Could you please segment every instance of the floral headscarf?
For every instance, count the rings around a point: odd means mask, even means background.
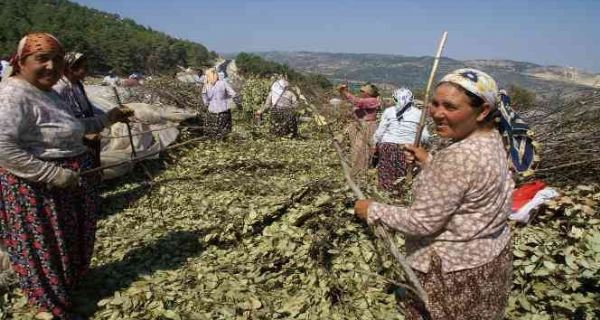
[[[489,104],[492,109],[497,109],[499,100],[498,95],[498,88],[494,79],[486,73],[476,69],[465,68],[456,70],[444,76],[439,83],[448,82],[456,84],[479,97]]]
[[[70,68],[71,68],[77,64],[80,61],[85,58],[85,55],[83,53],[77,52],[68,52],[65,56],[65,64]]]
[[[11,59],[11,64],[13,68],[13,74],[19,73],[19,62],[28,56],[40,52],[47,53],[56,52],[61,55],[64,55],[64,48],[58,39],[52,35],[47,33],[32,33],[23,37],[19,42],[17,52]]]

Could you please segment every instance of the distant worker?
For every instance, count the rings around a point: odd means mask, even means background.
[[[350,159],[352,167],[352,175],[356,177],[367,173],[371,152],[372,138],[377,126],[376,120],[377,112],[381,106],[378,88],[372,84],[365,84],[360,89],[360,97],[356,97],[349,92],[347,85],[338,86],[339,93],[353,105],[353,120],[348,129],[351,145],[351,155]]]
[[[202,99],[204,103],[208,108],[208,112],[206,116],[205,126],[208,136],[219,139],[223,139],[232,129],[232,118],[229,101],[237,95],[231,86],[224,80],[219,80],[217,72],[214,68],[206,70],[204,85],[202,89]]]
[[[288,81],[284,79],[280,79],[274,82],[264,104],[263,108],[257,111],[256,115],[260,117],[264,112],[270,110],[271,115],[270,119],[271,123],[271,131],[274,135],[281,136],[292,135],[292,137],[298,137],[298,123],[297,114],[298,98],[295,93],[291,90]]]
[[[87,74],[87,58],[84,54],[77,52],[70,52],[65,55],[65,64],[64,75],[53,88],[69,104],[74,115],[78,118],[90,118],[96,116],[93,106],[88,97],[85,91],[83,83]],[[100,166],[100,152],[101,148],[100,143],[100,135],[96,133],[92,133],[84,135],[84,144],[90,148],[94,157],[94,167]]]
[[[397,183],[397,180],[406,175],[407,165],[405,159],[403,150],[405,145],[413,145],[421,115],[421,110],[415,106],[412,92],[406,88],[401,88],[394,91],[393,96],[396,105],[387,108],[383,113],[376,132],[373,137],[373,142],[375,146],[378,159],[377,166],[379,185],[381,189],[398,194],[403,187]],[[429,132],[424,128],[421,141],[426,142],[429,137]]]

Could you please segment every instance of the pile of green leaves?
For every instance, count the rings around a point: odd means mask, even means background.
[[[301,127],[302,138],[294,140],[269,136],[267,127],[248,126],[236,113],[234,131],[226,141],[204,141],[192,148],[167,155],[146,165],[155,178],[149,182],[141,171],[104,187],[102,213],[98,226],[96,249],[91,272],[75,293],[78,312],[99,319],[404,319],[396,302],[402,275],[393,261],[365,225],[353,216],[351,208],[355,199],[344,183],[337,157],[331,147],[325,130],[305,122]],[[600,216],[598,208],[600,186],[580,186],[563,190],[563,197],[539,212],[529,226],[514,226],[514,283],[508,311],[509,319],[599,319]],[[14,286],[2,292],[0,318],[30,319],[32,315],[25,299]],[[372,177],[361,183],[369,195],[380,197]],[[399,236],[397,244],[402,247],[403,241]]]
[[[509,314],[512,319],[600,319],[600,212],[598,204],[600,200],[600,186],[595,186],[580,186],[563,190],[563,196],[556,201],[551,202],[547,208],[543,209],[530,226],[516,230],[514,241],[514,285],[510,301]]]
[[[264,104],[267,97],[269,93],[272,81],[266,78],[256,77],[248,77],[245,81],[240,93],[242,100],[242,109],[247,117],[251,117],[253,113],[260,109]]]

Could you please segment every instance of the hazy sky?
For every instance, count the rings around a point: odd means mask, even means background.
[[[433,55],[442,31],[450,31],[444,55],[455,59],[508,59],[550,65],[572,66],[589,71],[600,72],[600,0],[449,0],[445,1],[417,0],[410,1],[396,0],[288,0],[213,0],[75,0],[80,4],[134,19],[139,23],[178,37],[200,42],[212,50],[222,53],[245,51],[265,51],[270,50],[400,54],[414,56]]]

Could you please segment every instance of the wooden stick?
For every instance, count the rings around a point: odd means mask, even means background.
[[[407,277],[408,282],[413,286],[412,291],[417,293],[416,295],[427,307],[428,297],[426,291],[424,290],[414,272],[405,258],[398,249],[392,236],[387,231],[384,226],[379,223],[377,223],[374,228],[375,235],[385,243],[392,256],[397,260]],[[328,122],[326,125],[328,132],[331,136],[333,146],[335,149],[339,158],[347,185],[351,188],[353,192],[358,199],[366,199],[365,195],[357,184],[352,179],[350,166],[349,166],[344,158],[342,149],[335,137],[335,136]],[[316,108],[316,107],[309,103],[304,96],[297,94],[317,116],[322,117]]]
[[[429,100],[430,90],[432,85],[442,52],[446,42],[448,33],[449,32],[445,31],[442,36],[438,48],[429,77],[428,82],[426,88],[424,99],[424,105],[419,122],[414,142],[414,145],[418,147],[421,143],[422,132],[424,127],[427,113],[427,108],[429,104]],[[412,182],[413,174],[413,170],[414,164],[408,164],[407,173],[407,180],[409,184]]]
[[[137,155],[134,144],[133,139],[132,131],[129,122],[125,122],[127,127],[129,140],[132,151],[132,158],[136,158],[138,156]],[[115,86],[112,87],[112,88],[119,107],[122,107],[123,105],[117,90]]]

